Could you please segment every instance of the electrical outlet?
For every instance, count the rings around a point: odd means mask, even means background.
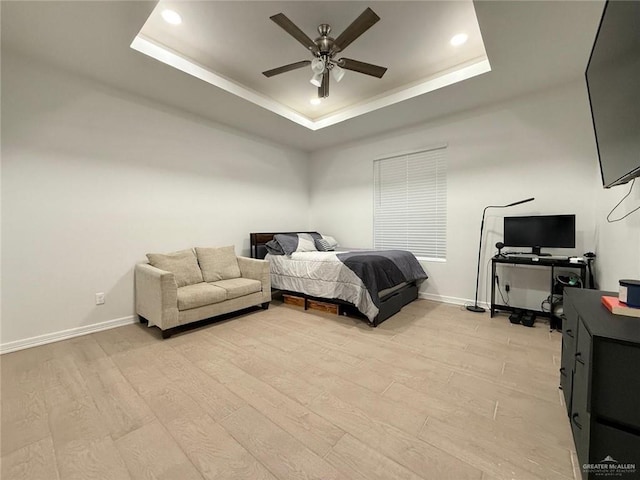
[[[100,292],[95,294],[95,301],[96,305],[103,305],[105,302],[105,294],[102,292]]]
[[[508,293],[510,290],[510,286],[511,285],[507,284],[505,286],[505,291]]]

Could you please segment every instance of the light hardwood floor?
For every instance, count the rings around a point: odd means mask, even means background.
[[[136,324],[1,356],[1,479],[115,479],[317,479],[382,480],[405,479],[574,479],[576,459],[558,381],[561,334],[538,322],[534,329],[508,323],[508,318],[471,313],[454,306],[418,299],[375,330],[360,320],[309,311],[275,302],[268,311],[255,311],[162,340],[157,329]]]

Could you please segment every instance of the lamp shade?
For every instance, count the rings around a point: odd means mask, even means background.
[[[325,67],[325,62],[320,58],[314,58],[311,63],[311,68],[315,75],[316,74],[320,74],[324,71]]]
[[[332,75],[336,82],[340,82],[340,81],[344,76],[345,72],[343,68],[339,67],[338,65],[334,65],[334,66],[331,71],[332,71]]]
[[[320,87],[322,84],[323,73],[315,73],[309,82],[313,85],[317,87]]]

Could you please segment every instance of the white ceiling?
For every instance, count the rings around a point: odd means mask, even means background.
[[[2,27],[2,52],[17,52],[131,94],[138,98],[154,101],[206,120],[231,127],[306,151],[310,151],[388,132],[507,99],[556,84],[582,78],[602,11],[604,1],[557,1],[477,1],[474,5],[487,55],[491,65],[491,72],[373,111],[320,130],[312,131],[257,105],[133,50],[129,46],[154,10],[155,2],[121,1],[90,2],[86,1],[0,2]],[[367,52],[367,34],[395,36],[398,30],[384,18],[348,48],[349,57],[382,64],[375,59],[375,52]],[[265,28],[271,28],[273,35],[282,34],[281,42],[305,55],[304,49],[274,24],[268,20]],[[257,70],[275,67],[289,62],[291,57],[280,59],[278,52],[271,52],[275,63],[261,64]],[[236,1],[237,10],[255,8],[255,3]],[[307,31],[306,20],[292,13],[291,18]],[[347,24],[360,12],[356,8],[341,21]],[[408,42],[404,48],[407,55],[411,54],[414,46]],[[337,93],[343,84],[333,84],[331,94]],[[269,9],[269,15],[283,10],[289,16],[289,10]],[[301,2],[310,8],[315,2]],[[320,2],[330,6],[341,2]],[[370,4],[360,3],[362,10]]]
[[[471,0],[442,2],[390,1],[365,3],[358,1],[325,2],[219,1],[211,2],[160,0],[141,30],[133,47],[162,61],[169,58],[172,64],[188,72],[193,71],[193,64],[206,70],[198,77],[277,113],[289,110],[296,113],[287,117],[313,129],[325,126],[398,102],[489,70],[479,27]],[[310,84],[311,68],[306,67],[268,78],[260,72],[314,57],[309,51],[268,18],[277,13],[283,13],[313,39],[319,35],[317,28],[320,23],[328,23],[332,29],[330,36],[336,37],[364,11],[366,7],[372,8],[381,19],[335,58],[345,57],[388,67],[382,79],[347,71],[340,83],[331,82],[330,95],[318,105],[311,105],[310,98],[317,98],[317,88]],[[163,20],[161,13],[167,9],[180,13],[183,21],[178,25],[172,25]],[[468,34],[468,42],[459,46],[451,46],[450,39],[458,33]],[[150,45],[139,40],[150,40]],[[442,79],[448,73],[449,80]]]

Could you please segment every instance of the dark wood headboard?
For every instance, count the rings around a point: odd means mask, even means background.
[[[250,252],[251,258],[263,259],[266,255],[268,253],[265,246],[264,246],[267,242],[271,241],[276,234],[286,234],[309,233],[318,233],[314,232],[294,231],[296,232],[278,232],[262,233],[264,232],[256,233],[250,233]]]

